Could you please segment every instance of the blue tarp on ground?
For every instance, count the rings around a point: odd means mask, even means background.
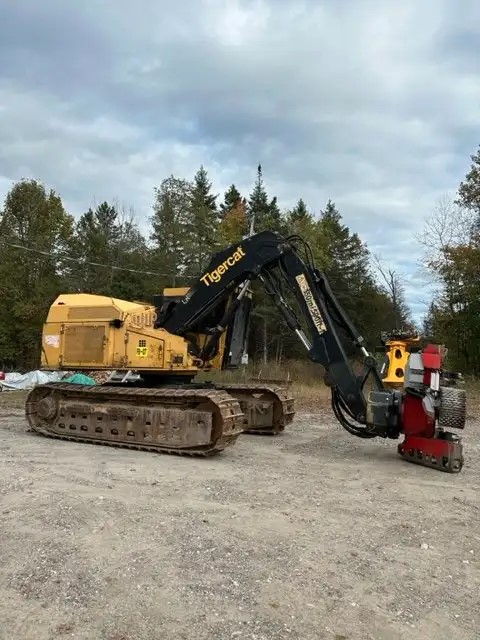
[[[75,384],[88,385],[97,385],[96,381],[92,378],[80,373],[76,373],[64,379],[61,381]]]

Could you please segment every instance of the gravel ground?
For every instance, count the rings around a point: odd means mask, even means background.
[[[73,638],[93,640],[236,639],[241,640],[469,639],[480,639],[480,445],[480,422],[470,420],[464,435],[466,466],[460,475],[449,475],[406,463],[396,455],[396,442],[363,442],[346,433],[333,421],[330,413],[299,413],[289,431],[279,437],[242,436],[236,446],[213,459],[199,460],[57,441],[28,433],[21,410],[0,408],[0,525],[1,545],[0,580],[0,639],[16,640]]]

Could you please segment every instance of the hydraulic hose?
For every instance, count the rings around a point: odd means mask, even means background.
[[[359,423],[354,424],[348,420],[344,413],[344,411],[349,414],[352,419],[353,417],[346,406],[341,396],[336,388],[332,388],[332,393],[331,397],[332,405],[332,409],[336,418],[345,429],[352,435],[365,439],[370,439],[376,437],[376,434],[367,431],[365,427],[357,426]]]

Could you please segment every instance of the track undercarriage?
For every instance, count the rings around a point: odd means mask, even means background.
[[[244,414],[243,425],[243,431],[247,433],[256,434],[275,435],[283,431],[293,420],[295,414],[294,405],[294,399],[287,389],[277,385],[261,383],[245,383],[241,384],[233,383],[215,383],[213,387],[227,392],[239,402],[241,409]]]
[[[182,455],[211,456],[234,444],[241,433],[276,434],[284,430],[294,417],[294,400],[285,389],[274,385],[254,384],[230,384],[186,385],[177,387],[153,388],[103,384],[95,386],[66,383],[48,383],[37,387],[30,392],[26,404],[26,416],[32,430],[43,435],[61,439]]]

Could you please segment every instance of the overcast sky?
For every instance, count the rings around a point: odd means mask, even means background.
[[[408,301],[418,319],[428,298],[417,264],[421,253],[414,237],[442,194],[455,192],[480,141],[480,2],[476,0],[390,0],[376,2],[365,0],[183,0],[175,2],[164,0],[93,0],[73,2],[62,0],[0,0],[0,197],[2,201],[12,182],[23,177],[37,178],[60,193],[69,211],[78,216],[96,201],[115,198],[134,209],[140,221],[148,219],[155,185],[171,173],[190,178],[202,162],[220,194],[233,181],[247,196],[254,181],[257,164],[261,161],[269,196],[277,195],[282,207],[292,206],[301,196],[315,214],[332,198],[348,224],[391,266],[406,274]]]

